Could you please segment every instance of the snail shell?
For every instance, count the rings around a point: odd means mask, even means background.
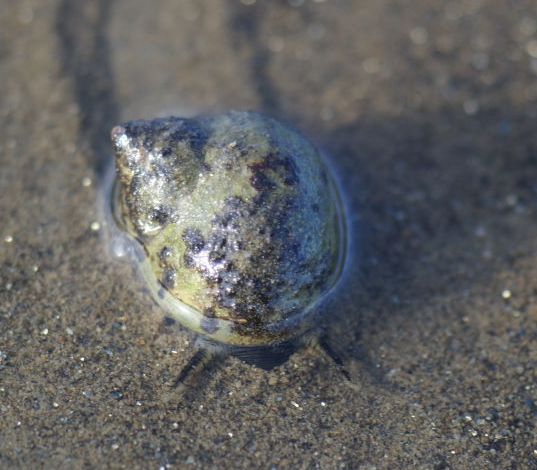
[[[346,251],[346,233],[343,207],[334,181],[326,164],[317,150],[297,132],[268,117],[253,112],[230,112],[225,114],[191,119],[174,117],[131,121],[114,128],[111,133],[116,155],[117,184],[115,194],[115,214],[119,225],[142,246],[145,256],[140,266],[143,276],[158,302],[167,313],[188,328],[222,343],[245,346],[274,344],[291,338],[311,327],[320,302],[335,285],[341,274]]]

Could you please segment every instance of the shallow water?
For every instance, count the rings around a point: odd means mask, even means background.
[[[0,105],[0,217],[0,451],[0,466],[85,466],[135,467],[274,468],[482,468],[537,465],[534,436],[536,336],[537,142],[535,135],[537,13],[533,2],[455,1],[434,5],[425,0],[408,5],[398,1],[165,1],[27,2],[4,0],[0,13],[0,76],[4,77]],[[297,126],[327,152],[342,182],[353,225],[353,265],[327,319],[329,336],[354,378],[350,387],[331,363],[311,349],[300,350],[283,365],[267,373],[232,358],[203,376],[182,395],[169,387],[194,352],[193,336],[165,324],[130,264],[111,261],[103,237],[103,219],[97,202],[102,178],[110,162],[109,129],[121,120],[158,115],[223,111],[231,108],[260,110]]]

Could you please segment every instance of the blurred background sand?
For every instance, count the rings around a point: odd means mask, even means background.
[[[536,405],[537,316],[537,4],[531,0],[369,1],[334,0],[74,1],[1,0],[0,15],[0,468],[319,468],[394,469],[537,468]],[[102,176],[111,159],[108,130],[121,120],[158,115],[225,111],[232,108],[264,111],[301,129],[329,154],[345,191],[353,228],[353,265],[334,301],[333,315],[326,319],[330,339],[344,359],[356,385],[351,388],[332,364],[310,349],[299,350],[285,365],[266,373],[230,357],[182,395],[169,386],[194,352],[192,335],[165,324],[130,265],[110,259],[104,242],[102,212],[97,201]]]

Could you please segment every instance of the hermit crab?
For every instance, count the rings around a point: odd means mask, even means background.
[[[130,121],[113,128],[111,134],[115,152],[116,182],[113,199],[113,211],[117,224],[141,249],[140,270],[156,301],[166,314],[187,328],[202,335],[207,344],[218,345],[236,355],[249,358],[248,351],[281,350],[315,327],[325,300],[341,278],[347,254],[347,232],[344,207],[332,173],[320,152],[296,131],[270,118],[257,113],[232,111],[224,114],[194,118],[172,117]]]

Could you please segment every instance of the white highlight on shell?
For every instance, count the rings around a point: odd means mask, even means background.
[[[120,138],[119,140],[118,138],[117,144],[122,147],[125,148],[129,145],[129,140],[126,134],[122,134]]]

